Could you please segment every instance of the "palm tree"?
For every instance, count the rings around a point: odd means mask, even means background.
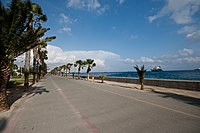
[[[78,79],[80,79],[80,72],[82,68],[83,70],[84,66],[85,68],[86,62],[81,60],[77,60],[74,64],[74,67],[78,67]]]
[[[25,86],[24,90],[28,88],[29,84],[29,76],[30,62],[30,50],[26,52],[25,57],[25,65],[24,69],[25,67],[24,72],[24,88]]]
[[[40,39],[38,43],[38,46],[34,47],[33,50],[33,83],[34,85],[35,81],[38,81],[40,77],[39,74],[40,76],[39,71],[39,65],[40,55],[39,55],[41,48],[46,48],[47,44],[47,42],[49,42],[57,38],[54,36],[50,36],[52,37],[47,37],[43,39]],[[37,79],[36,77],[37,75]]]
[[[59,67],[55,67],[55,68],[51,70],[51,74],[57,75],[59,70]]]
[[[89,74],[92,68],[96,66],[96,63],[94,63],[94,60],[90,59],[86,59],[86,64],[88,65],[87,70],[87,80],[89,80]]]
[[[43,14],[42,11],[41,7],[37,4],[33,3],[31,5],[31,14],[30,12],[29,17],[30,21],[28,25],[29,25],[28,30],[32,31],[35,26],[35,28],[41,26],[41,22],[43,22],[47,21],[47,19],[46,15]],[[30,70],[29,72],[30,62],[30,51],[28,51],[26,52],[25,61],[25,73],[24,78],[25,76],[24,84],[25,88],[27,88],[29,84],[29,76]],[[34,56],[33,61],[33,84],[35,81],[35,76],[36,72],[35,74],[36,66],[36,60],[37,52],[36,54],[37,48],[37,46],[36,46],[33,51]]]
[[[9,63],[15,58],[38,45],[37,44],[37,42],[38,38],[42,37],[47,30],[47,29],[40,27],[37,28],[33,30],[27,30],[29,27],[30,18],[31,10],[31,2],[29,1],[23,0],[12,0],[10,6],[6,7],[5,9],[1,1],[0,4],[0,26],[0,58],[0,111],[3,111],[9,109],[9,107],[7,103],[7,97],[6,93],[7,89],[6,87],[9,79],[10,73]]]
[[[99,75],[99,79],[101,80],[101,84],[102,82],[103,84],[105,77],[102,73],[102,75]]]
[[[61,67],[60,65],[61,71],[61,76],[64,76],[64,72],[65,74],[67,67],[66,69],[66,65],[62,65]]]
[[[59,77],[61,74],[62,66],[60,66],[57,68],[58,73]]]
[[[73,64],[73,63],[69,63],[66,65],[66,69],[68,69],[70,75],[71,66],[72,68]]]
[[[44,77],[45,73],[45,69],[46,69],[44,60],[47,60],[48,59],[47,54],[48,53],[45,47],[39,47],[38,49],[38,53],[40,61],[40,65],[41,63],[39,70],[39,76],[40,74],[39,78],[40,78]]]
[[[55,68],[51,70],[50,73],[54,75],[56,75],[57,72]]]
[[[142,65],[140,69],[137,64],[134,68],[135,68],[137,72],[139,77],[139,81],[141,86],[141,90],[143,90],[144,86],[144,77],[146,72],[146,68],[145,70],[144,65],[143,66]]]

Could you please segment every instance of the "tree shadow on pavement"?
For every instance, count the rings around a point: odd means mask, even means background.
[[[41,86],[39,87],[35,87],[30,90],[27,92],[26,91],[26,96],[29,96],[29,98],[34,96],[38,94],[40,95],[45,92],[45,93],[49,93],[51,91],[45,90],[47,89],[43,87],[45,86]]]
[[[7,91],[8,106],[9,104],[10,108],[14,102],[21,98],[25,96],[25,97],[29,97],[29,98],[34,96],[38,94],[41,94],[45,92],[46,93],[50,92],[44,88],[44,86],[35,87],[31,86],[25,91],[24,90],[24,86],[11,86],[13,87],[9,87]]]
[[[185,102],[185,103],[200,107],[200,99],[187,96],[180,95],[172,93],[167,92],[163,92],[153,91],[155,93],[160,94],[161,97],[166,98],[172,98],[176,100]]]
[[[7,125],[7,121],[9,121],[5,118],[0,118],[0,133],[5,129]]]

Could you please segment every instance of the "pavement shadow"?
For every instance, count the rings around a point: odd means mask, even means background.
[[[48,93],[51,91],[45,90],[47,89],[43,86],[39,86],[41,87],[36,87],[31,89],[31,90],[26,93],[26,96],[29,96],[29,98],[34,96],[38,94],[40,95],[44,93]]]
[[[24,86],[12,86],[14,87],[9,87],[7,90],[7,97],[8,105],[11,107],[14,102],[21,98],[25,96],[27,97],[28,96],[29,98],[34,96],[38,94],[42,95],[40,94],[45,93],[49,93],[49,91],[44,88],[44,86],[35,87],[31,86],[27,89],[26,90],[25,92],[24,90]]]
[[[172,98],[176,100],[182,101],[188,104],[189,104],[200,107],[200,99],[187,96],[180,95],[172,93],[167,92],[163,92],[153,91],[155,93],[160,94],[161,97],[166,98]]]
[[[7,121],[9,121],[5,118],[0,118],[0,133],[3,132],[3,131],[6,127],[7,125]]]

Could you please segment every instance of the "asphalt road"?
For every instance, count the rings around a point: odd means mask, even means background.
[[[199,100],[190,99],[186,99],[179,97],[174,97],[166,94],[162,94],[138,90],[130,89],[93,82],[84,81],[82,80],[68,79],[63,77],[53,76],[47,76],[43,81],[38,84],[39,87],[28,96],[22,104],[15,110],[6,126],[5,133],[162,133],[200,133],[200,104]]]

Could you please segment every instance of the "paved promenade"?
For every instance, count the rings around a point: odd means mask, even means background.
[[[199,133],[200,129],[200,102],[199,98],[191,98],[179,95],[162,92],[154,92],[146,90],[140,90],[129,87],[128,89],[115,84],[111,85],[107,83],[102,84],[97,82],[90,82],[82,80],[68,79],[63,77],[53,76],[47,76],[43,81],[36,84],[36,89],[25,97],[17,104],[13,108],[8,118],[0,113],[0,120],[4,122],[1,127],[0,132],[7,133],[161,133]]]
[[[144,85],[144,91],[151,91],[157,93],[167,93],[173,95],[178,95],[186,97],[197,98],[195,99],[200,99],[200,91],[185,90],[183,89],[170,88],[162,87],[152,86]],[[104,81],[104,83],[115,86],[119,86],[124,87],[128,89],[140,89],[140,85],[139,84],[125,83],[120,82],[108,81]],[[94,82],[102,82],[99,80],[94,80]],[[91,79],[90,81],[92,81]]]

